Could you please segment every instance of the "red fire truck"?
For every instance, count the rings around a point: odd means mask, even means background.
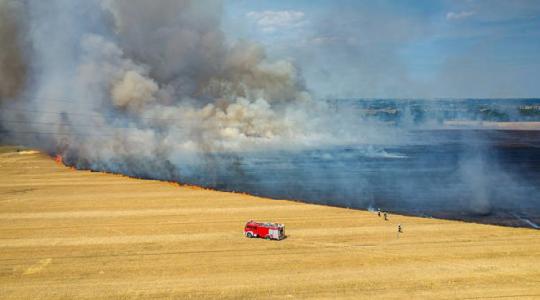
[[[244,233],[246,237],[251,238],[256,238],[254,237],[276,240],[280,240],[285,238],[285,228],[283,224],[272,223],[258,222],[252,221],[247,222],[244,229]]]

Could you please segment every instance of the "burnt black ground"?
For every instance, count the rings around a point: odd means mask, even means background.
[[[426,216],[512,226],[532,227],[540,222],[540,131],[506,130],[418,130],[409,132],[410,143],[384,146],[350,146],[337,148],[296,152],[268,152],[239,157],[222,158],[227,162],[216,168],[212,177],[190,178],[190,182],[228,191],[241,191],[272,198],[291,199],[328,205],[363,209],[372,208],[409,215]]]

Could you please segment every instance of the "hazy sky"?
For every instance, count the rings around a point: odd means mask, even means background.
[[[475,97],[479,98],[540,97],[540,0],[417,0],[413,1],[343,0],[225,0],[224,30],[231,39],[243,38],[258,41],[266,46],[269,56],[290,58],[303,69],[305,80],[309,88],[319,96],[348,97],[398,97],[402,98]]]

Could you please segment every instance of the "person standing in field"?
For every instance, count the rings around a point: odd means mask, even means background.
[[[384,216],[384,220],[387,221],[388,221],[387,213],[385,211]]]

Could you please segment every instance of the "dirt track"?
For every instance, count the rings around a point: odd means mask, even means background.
[[[5,147],[0,150],[0,298],[130,298],[134,297],[193,298],[365,298],[379,296],[385,298],[540,299],[540,231],[397,216],[392,215],[386,222],[373,213],[259,198],[245,195],[217,192],[153,181],[138,180],[114,175],[71,170],[38,153],[18,153]],[[289,238],[280,242],[243,238],[243,224],[250,219],[284,222]],[[404,226],[404,233],[397,236],[398,223]]]

